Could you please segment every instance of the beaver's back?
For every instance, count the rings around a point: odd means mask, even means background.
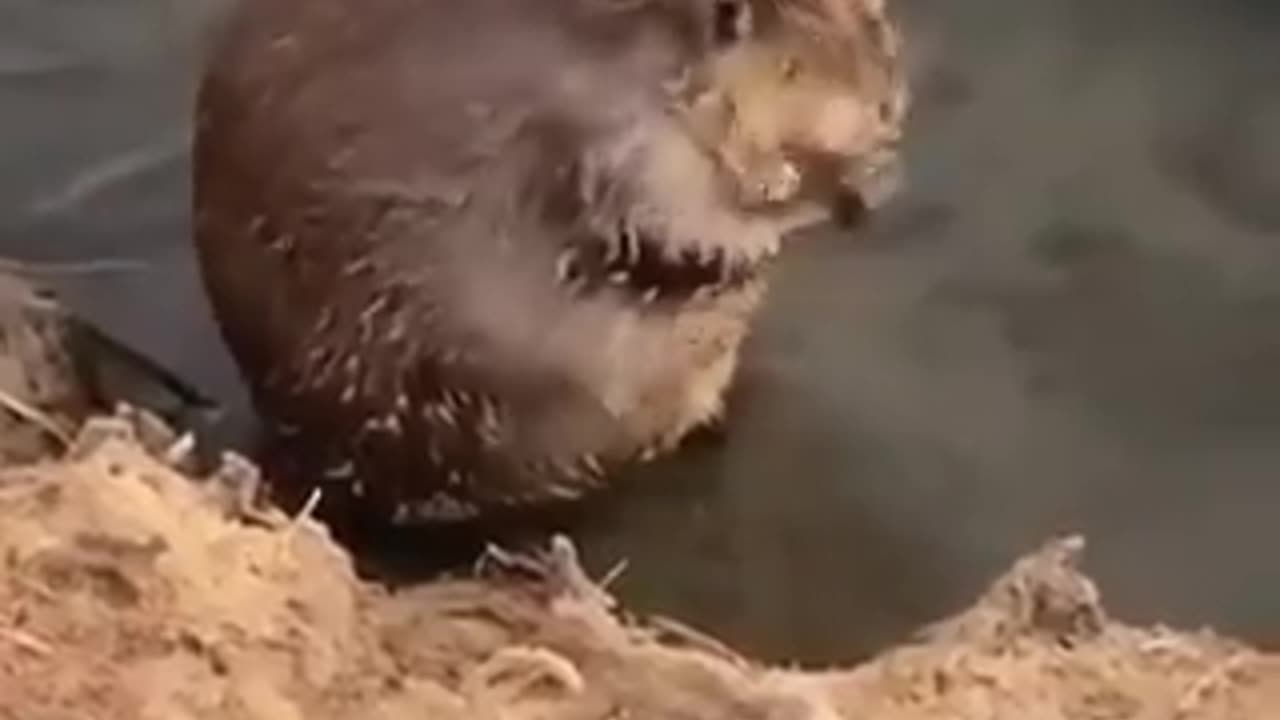
[[[697,43],[685,20],[650,16],[666,3],[643,3],[645,13],[596,12],[589,8],[613,4],[596,0],[538,3],[515,0],[359,0],[256,0],[241,5],[211,57],[200,91],[195,152],[197,237],[207,275],[216,296],[254,298],[233,315],[254,315],[271,328],[253,334],[284,336],[298,323],[271,320],[323,304],[337,285],[352,286],[350,264],[383,255],[400,262],[432,242],[431,224],[445,221],[483,184],[504,186],[509,192],[548,195],[557,167],[573,159],[597,132],[607,133],[641,113],[661,112],[652,91],[690,57]],[[273,292],[261,298],[255,289],[270,285]],[[536,247],[534,239],[521,238],[522,248]],[[484,243],[483,232],[470,242]]]

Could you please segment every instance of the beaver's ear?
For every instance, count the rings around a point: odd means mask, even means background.
[[[714,42],[721,46],[735,43],[751,35],[755,19],[750,0],[712,0],[713,7],[712,24],[712,34]]]

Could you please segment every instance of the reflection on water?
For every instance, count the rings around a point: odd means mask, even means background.
[[[619,590],[635,602],[689,618],[759,652],[819,660],[860,655],[961,604],[1013,555],[1058,530],[1083,530],[1091,539],[1090,563],[1117,612],[1129,618],[1212,624],[1267,642],[1280,637],[1280,582],[1263,550],[1280,544],[1280,481],[1280,133],[1280,14],[1273,3],[1194,0],[975,0],[965,3],[905,0],[920,78],[908,194],[857,237],[811,237],[795,245],[751,350],[727,440],[641,472],[629,496],[579,530],[595,568],[630,559]],[[129,255],[154,263],[149,273],[67,276],[61,280],[91,318],[222,397],[240,397],[199,296],[187,247],[186,117],[197,35],[209,3],[193,18],[189,3],[4,1],[0,15],[0,251],[48,260]]]

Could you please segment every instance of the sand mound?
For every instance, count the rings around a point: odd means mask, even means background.
[[[0,475],[0,718],[129,720],[207,718],[274,720],[341,718],[509,720],[710,719],[825,720],[838,718],[1104,720],[1280,717],[1280,667],[1276,659],[1214,635],[1128,627],[1108,619],[1093,584],[1075,570],[1082,543],[1078,538],[1057,539],[1011,568],[969,611],[923,631],[919,640],[855,668],[813,672],[764,667],[671,620],[632,617],[584,575],[567,540],[553,539],[543,556],[513,556],[494,549],[470,579],[443,581],[392,594],[357,580],[350,560],[316,521],[252,506],[253,467],[232,457],[208,477],[194,477],[187,467],[189,443],[146,414],[128,410],[82,422],[73,438],[34,419],[47,404],[17,372],[1,375],[8,414],[4,438],[24,443]],[[10,313],[9,322],[27,322],[29,313]],[[33,460],[35,437],[44,449]]]

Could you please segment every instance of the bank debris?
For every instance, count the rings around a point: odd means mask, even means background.
[[[1084,543],[1077,537],[1056,538],[1017,564],[968,610],[924,630],[911,642],[853,668],[810,671],[763,666],[678,623],[632,616],[582,571],[570,541],[555,537],[542,555],[512,555],[495,548],[466,579],[444,580],[393,593],[358,580],[349,558],[316,520],[252,504],[253,466],[232,456],[218,470],[197,477],[187,464],[191,443],[145,412],[122,408],[115,415],[79,417],[50,411],[49,383],[27,383],[27,359],[0,362],[5,418],[5,465],[0,471],[0,714],[3,720],[373,719],[490,720],[835,720],[840,719],[1259,720],[1280,716],[1280,666],[1275,658],[1214,634],[1126,626],[1107,617],[1095,585],[1076,568]],[[10,323],[30,320],[31,306],[23,313],[0,315],[6,353],[16,348]],[[57,338],[54,331],[23,338]]]

